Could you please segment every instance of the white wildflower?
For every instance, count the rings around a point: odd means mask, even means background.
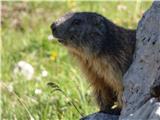
[[[23,75],[23,76],[27,78],[25,79],[31,80],[33,76],[34,72],[34,69],[31,64],[28,63],[24,61],[19,61],[16,65],[14,69],[14,73],[17,74],[18,74],[18,73]]]
[[[68,98],[65,99],[66,102],[70,102],[70,99]]]
[[[48,76],[48,72],[45,70],[44,69],[41,73],[42,77],[47,77]]]
[[[49,35],[48,38],[49,41],[53,41],[54,39],[53,35]]]
[[[35,94],[38,95],[42,93],[42,90],[37,88],[36,90],[35,88]]]
[[[121,5],[121,4],[117,6],[117,8],[119,11],[126,10],[127,10],[127,6],[123,5]]]
[[[9,92],[13,92],[14,88],[13,90],[13,85],[11,84],[10,83],[7,87],[7,88]]]

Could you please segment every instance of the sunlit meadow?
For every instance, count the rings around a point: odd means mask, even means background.
[[[120,1],[114,2],[100,2],[96,1],[88,2],[72,1],[71,0],[64,2],[2,2],[1,11],[2,12],[1,21],[2,29],[1,33],[2,37],[2,47],[1,54],[2,62],[1,66],[2,70],[2,76],[0,81],[1,95],[1,99],[0,101],[2,114],[1,115],[1,120],[75,120],[90,113],[98,111],[98,108],[95,103],[91,91],[91,87],[86,81],[84,75],[80,71],[76,61],[70,56],[65,48],[55,40],[51,40],[50,36],[51,32],[50,27],[51,23],[59,17],[70,11],[86,11],[97,12],[105,16],[117,24],[127,28],[136,28],[139,20],[151,4],[151,2],[124,2]],[[25,71],[21,70],[25,69]]]

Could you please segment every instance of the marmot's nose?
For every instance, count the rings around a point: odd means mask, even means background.
[[[51,26],[52,31],[56,31],[56,23],[54,21]]]

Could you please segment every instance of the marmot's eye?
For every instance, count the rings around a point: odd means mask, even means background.
[[[73,25],[79,25],[81,22],[81,20],[79,19],[74,19],[72,22]]]

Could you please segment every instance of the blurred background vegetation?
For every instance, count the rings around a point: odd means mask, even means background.
[[[112,1],[97,2],[95,1],[77,1],[69,0],[65,2],[57,2],[59,1],[51,2],[10,2],[12,1],[2,2],[1,10],[2,14],[1,19],[1,25],[2,47],[1,51],[2,57],[1,72],[2,74],[0,83],[1,93],[2,93],[0,102],[1,106],[1,119],[4,120],[75,120],[81,117],[80,113],[84,115],[98,111],[98,109],[91,94],[91,90],[79,68],[74,59],[68,55],[67,50],[62,45],[55,41],[51,41],[48,37],[51,33],[50,27],[51,23],[61,16],[68,12],[75,11],[88,11],[100,13],[117,24],[126,28],[136,28],[139,20],[143,14],[150,6],[152,2],[132,1],[134,2]],[[28,79],[22,75],[14,72],[15,66],[18,62],[23,60],[34,67],[34,73],[31,79]],[[46,84],[49,82],[57,83],[61,90],[55,91],[59,89],[57,86],[52,93],[53,89]],[[74,105],[78,108],[78,112],[74,106]]]

